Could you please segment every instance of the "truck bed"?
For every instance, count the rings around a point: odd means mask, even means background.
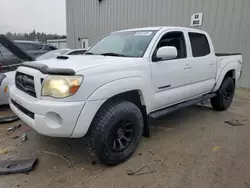
[[[232,63],[234,63],[235,67],[235,78],[237,81],[240,77],[242,72],[241,69],[243,63],[243,59],[241,54],[239,53],[230,54],[226,53],[216,53],[218,63],[219,67],[217,74],[218,77],[220,74],[226,66]]]
[[[241,55],[241,53],[215,53],[215,55],[219,57],[224,56],[228,56],[237,55]]]

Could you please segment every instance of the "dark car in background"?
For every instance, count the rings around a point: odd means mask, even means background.
[[[33,57],[36,58],[50,51],[58,49],[55,47],[50,45],[37,42],[33,41],[26,41],[16,40],[13,42],[23,50]],[[0,73],[2,73],[15,70],[22,61],[22,60],[17,57],[11,52],[6,48],[4,46],[0,45]]]
[[[0,106],[3,105],[8,104],[9,94],[9,87],[14,84],[15,76],[15,71],[20,64],[20,62],[35,61],[39,61],[46,60],[52,58],[56,58],[57,56],[72,55],[82,55],[87,51],[83,49],[62,49],[54,50],[55,48],[49,45],[39,44],[33,42],[19,41],[13,41],[4,35],[0,35],[0,47],[2,50],[2,58],[5,54],[5,65],[0,65]],[[44,50],[47,53],[44,54]],[[46,51],[47,49],[50,51]]]

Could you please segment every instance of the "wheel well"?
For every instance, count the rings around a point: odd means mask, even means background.
[[[118,94],[110,98],[101,106],[99,110],[105,105],[108,103],[116,101],[121,101],[123,100],[128,101],[133,103],[139,107],[143,115],[144,121],[144,127],[143,136],[148,137],[149,137],[149,130],[147,118],[146,105],[145,107],[144,99],[142,95],[141,91],[135,90],[131,90],[133,91],[130,91]]]
[[[233,79],[235,83],[235,70],[231,70],[227,72],[225,76],[225,78],[228,77],[234,78]]]
[[[122,100],[130,101],[131,102],[135,104],[140,108],[140,106],[144,104],[144,102],[142,98],[141,99],[141,94],[136,90],[132,90],[134,91],[130,91],[118,94],[108,99],[105,103],[113,101]]]

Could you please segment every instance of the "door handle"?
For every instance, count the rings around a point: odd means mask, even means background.
[[[215,65],[215,62],[211,61],[210,63],[209,61],[209,66],[211,66]]]
[[[190,69],[193,67],[189,65],[186,65],[184,68],[185,70]]]

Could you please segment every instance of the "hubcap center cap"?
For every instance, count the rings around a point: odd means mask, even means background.
[[[121,138],[122,138],[124,134],[122,129],[119,129],[117,133],[118,137]]]

